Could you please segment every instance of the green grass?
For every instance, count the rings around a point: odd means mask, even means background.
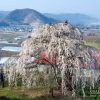
[[[100,40],[99,38],[92,38],[94,37],[85,39],[85,44],[91,46],[92,46],[98,49],[99,51],[100,49],[100,42],[95,42]]]
[[[36,89],[23,89],[19,87],[20,88],[11,88],[5,87],[7,88],[0,88],[0,96],[3,96],[9,98],[11,100],[55,100],[53,98],[48,96],[47,94],[47,90],[45,88],[43,91],[43,88],[39,89],[40,88]]]
[[[26,97],[27,96],[20,91],[16,89],[6,88],[2,88],[4,89],[0,89],[0,96],[4,96],[11,99],[16,99],[14,98],[18,99],[21,98],[19,99],[24,98],[25,100]]]
[[[98,46],[99,48],[100,44],[100,43],[96,43],[95,41],[86,41],[85,43],[88,45],[96,47],[94,46]]]
[[[47,94],[48,93],[47,90],[46,88],[45,90],[45,87],[43,91],[43,89],[44,88],[39,89],[24,89],[24,90],[21,88],[20,87],[16,88],[11,88],[5,87],[7,88],[0,88],[0,96],[4,96],[10,99],[11,100],[62,100],[62,96],[61,98],[61,96],[52,97]],[[76,99],[74,98],[75,99],[71,99],[73,100],[77,100],[78,97],[80,98],[83,98],[81,99],[82,100],[100,100],[100,96],[95,98],[94,97],[90,97],[88,96],[85,98],[80,97],[79,95],[77,98],[76,96]],[[63,99],[63,100],[67,100],[68,99]],[[44,91],[46,93],[44,93],[42,92]]]

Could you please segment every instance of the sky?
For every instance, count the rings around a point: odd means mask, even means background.
[[[0,0],[0,11],[10,11],[15,9],[30,8],[31,8],[38,11],[42,13],[81,13],[86,14],[91,16],[96,17],[100,19],[100,0]]]

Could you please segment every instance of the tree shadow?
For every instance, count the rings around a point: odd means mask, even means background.
[[[0,96],[0,100],[9,100],[11,99],[5,96]]]
[[[34,100],[62,100],[60,96],[56,97],[57,96],[51,97],[53,96],[43,95],[45,96],[40,96],[33,99]]]

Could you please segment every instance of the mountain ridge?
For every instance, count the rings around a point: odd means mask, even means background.
[[[8,25],[6,26],[13,25],[23,25],[26,24],[24,25],[31,24],[35,24],[33,23],[38,24],[53,23],[55,23],[57,21],[51,18],[49,18],[43,15],[35,10],[27,8],[24,9],[17,9],[10,12],[6,17],[2,19],[0,23],[2,25],[6,25],[4,26]]]
[[[77,13],[64,13],[56,14],[48,13],[44,13],[44,15],[50,18],[52,18],[62,21],[68,20],[70,23],[75,25],[78,24],[85,24],[98,23],[99,22],[100,24],[100,19],[93,17],[90,16],[85,14]]]
[[[46,24],[61,22],[63,22],[67,20],[67,21],[73,25],[78,25],[80,24],[85,25],[93,23],[100,23],[100,20],[96,18],[83,14],[79,13],[63,13],[57,14],[45,13],[41,13],[35,10],[28,8],[24,8],[26,9],[16,9],[10,12],[11,11],[0,11],[0,26],[4,26],[17,25],[28,25],[32,24],[30,25]]]

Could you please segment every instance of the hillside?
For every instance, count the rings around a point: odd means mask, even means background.
[[[83,25],[95,23],[100,23],[100,20],[96,18],[83,14],[77,13],[73,14],[75,13],[69,13],[53,14],[47,13],[41,14],[40,12],[36,12],[38,11],[31,9],[27,8],[25,9],[17,9],[10,12],[4,11],[0,11],[0,26],[4,26],[15,25],[24,25],[28,24],[28,25],[30,24],[35,25],[39,24],[52,23],[61,22],[67,20],[72,24],[74,25],[81,24]]]
[[[0,22],[0,26],[16,25],[25,25],[29,24],[27,25],[32,24],[38,24],[53,23],[57,21],[51,18],[48,18],[43,15],[40,13],[32,9],[27,9],[29,8],[25,9],[17,9],[11,12]]]
[[[73,14],[75,13],[65,13],[57,14],[53,14],[45,13],[44,15],[50,18],[51,18],[62,21],[68,20],[71,24],[75,25],[80,24],[86,24],[84,25],[89,24],[96,23],[100,23],[100,20],[96,18],[83,14],[77,13]]]
[[[9,12],[7,11],[0,11],[0,20],[1,20],[7,16]]]

